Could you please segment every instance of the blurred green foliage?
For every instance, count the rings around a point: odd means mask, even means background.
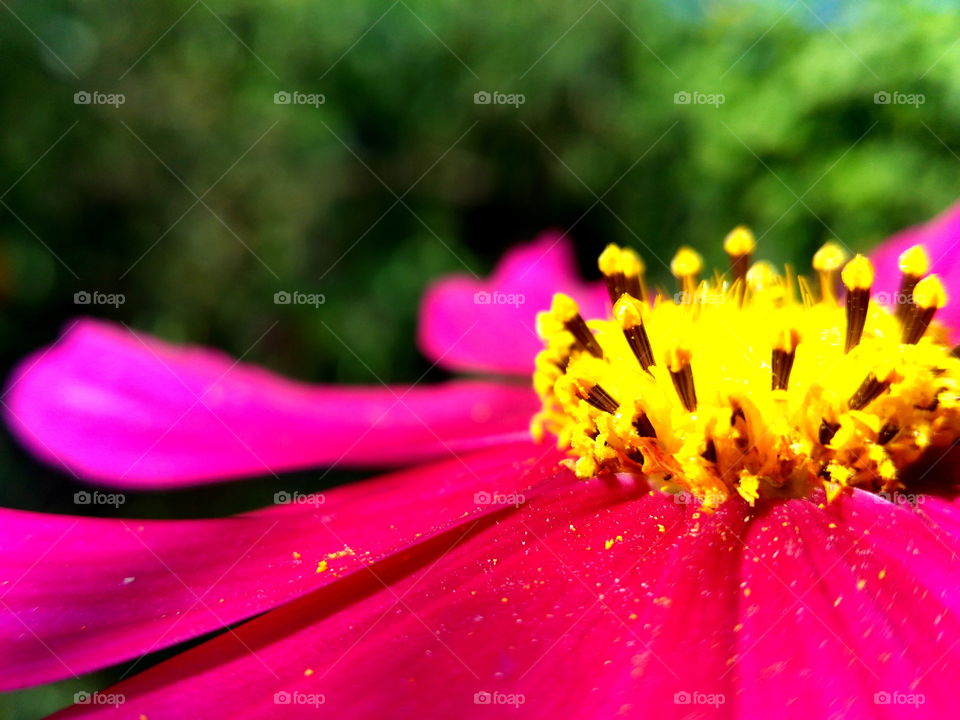
[[[124,3],[14,3],[0,30],[6,72],[0,106],[0,190],[6,207],[0,207],[0,254],[7,311],[2,328],[6,361],[51,338],[62,321],[78,312],[72,294],[81,289],[125,293],[126,305],[99,313],[172,338],[214,344],[300,377],[362,382],[410,379],[423,367],[412,343],[417,300],[428,280],[446,272],[486,272],[502,249],[549,226],[571,228],[586,264],[605,241],[638,245],[660,277],[675,246],[687,242],[713,251],[723,233],[739,221],[754,224],[771,259],[804,263],[810,248],[833,234],[852,247],[867,246],[896,228],[932,215],[956,196],[960,50],[954,46],[960,19],[937,4],[880,2],[842,11],[830,4],[561,2],[542,3],[362,2],[343,4],[290,1],[271,6],[249,2],[146,2],[129,13]],[[324,293],[328,303],[320,310],[274,306],[271,295],[281,288]],[[473,104],[479,90],[524,94],[521,107]],[[74,104],[75,91],[124,93],[121,106]],[[923,93],[924,105],[875,105],[874,92]],[[323,93],[324,105],[277,105],[277,91]],[[675,104],[674,94],[681,91],[724,95],[722,106]]]
[[[173,339],[210,344],[303,379],[349,382],[410,381],[427,368],[413,342],[418,299],[428,281],[449,272],[486,273],[503,249],[550,226],[570,230],[588,275],[598,250],[611,240],[640,248],[655,279],[666,281],[666,263],[679,244],[694,244],[722,263],[719,240],[731,226],[746,221],[761,235],[762,256],[804,267],[813,248],[831,236],[857,249],[937,212],[955,199],[960,158],[960,15],[948,3],[882,1],[845,7],[832,3],[589,0],[515,3],[408,0],[351,3],[152,0],[140,3],[8,2],[0,10],[0,52],[5,70],[0,105],[0,326],[3,368],[53,337],[65,320],[85,310]],[[7,437],[0,451],[7,504],[61,508],[50,486],[37,497],[37,478],[57,475],[27,460]],[[320,308],[274,305],[277,290],[323,293],[328,301]],[[124,293],[121,307],[77,307],[72,297],[80,290]],[[478,90],[524,94],[521,106],[473,103]],[[74,103],[77,91],[124,94],[121,106]],[[323,93],[320,106],[274,103],[275,92]],[[881,92],[923,96],[923,104],[874,102]],[[676,103],[682,92],[724,97],[716,104]],[[29,692],[8,712],[40,712]],[[212,494],[200,505],[220,508]]]

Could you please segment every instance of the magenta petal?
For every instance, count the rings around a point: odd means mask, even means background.
[[[506,254],[488,279],[478,280],[461,275],[444,278],[428,289],[420,308],[419,345],[427,357],[448,369],[529,375],[533,369],[534,357],[543,346],[535,331],[535,319],[537,312],[547,309],[555,292],[567,293],[579,302],[585,317],[598,317],[608,312],[608,298],[600,283],[585,284],[579,280],[572,248],[566,235],[548,231],[529,244],[515,247]]]
[[[898,265],[899,255],[913,245],[924,244],[931,258],[931,272],[936,273],[940,276],[951,298],[947,305],[938,313],[938,319],[952,328],[960,328],[960,230],[960,203],[956,203],[928,222],[903,230],[882,243],[870,256],[876,268],[875,289],[889,294],[896,293],[899,287],[901,274]]]
[[[153,651],[241,620],[329,584],[388,555],[502,509],[502,504],[477,502],[476,493],[532,494],[527,488],[556,472],[556,453],[525,442],[329,491],[315,501],[286,504],[248,515],[210,520],[149,521],[84,518],[0,510],[0,655],[3,659],[2,689],[25,686],[85,672]],[[348,600],[338,589],[330,596]]]
[[[315,386],[294,382],[211,350],[174,345],[103,322],[80,319],[55,344],[25,359],[14,372],[4,404],[8,423],[20,440],[42,457],[77,474],[119,487],[169,487],[320,465],[371,466],[406,463],[481,448],[524,436],[538,404],[532,390],[488,382],[462,381],[410,388]]]
[[[340,594],[332,587],[297,600],[113,688],[126,696],[125,710],[155,718],[215,713],[253,717],[330,715],[357,718],[401,717],[648,718],[652,717],[799,718],[949,717],[953,711],[952,680],[960,666],[955,541],[927,515],[859,493],[824,509],[807,500],[786,501],[750,518],[744,506],[730,506],[708,516],[662,495],[639,495],[627,486],[599,480],[579,482],[568,477],[567,484],[490,523],[482,522],[470,534],[449,533],[343,580]],[[74,706],[66,717],[107,716],[108,710]]]

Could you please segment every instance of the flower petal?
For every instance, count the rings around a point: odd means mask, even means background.
[[[502,508],[501,504],[487,501],[495,492],[510,498],[556,472],[557,451],[525,443],[506,446],[332,490],[323,495],[280,498],[288,503],[247,515],[205,520],[122,520],[40,514],[0,509],[0,656],[4,658],[3,689],[45,682],[109,665],[218,629],[331,583],[357,569]]]
[[[956,291],[960,286],[960,203],[956,203],[928,222],[902,230],[882,243],[871,255],[876,271],[875,289],[890,294],[896,293],[899,287],[901,274],[898,265],[899,254],[914,245],[923,243],[931,259],[931,272],[939,274],[949,294],[952,290],[954,295],[936,317],[951,328],[960,329],[960,297]]]
[[[548,309],[554,292],[565,292],[579,302],[585,317],[599,317],[609,312],[607,295],[601,283],[585,284],[578,279],[572,248],[566,236],[555,231],[543,234],[531,243],[515,247],[506,254],[488,279],[476,280],[467,276],[457,275],[442,279],[427,290],[420,309],[419,346],[428,358],[449,369],[530,375],[533,369],[535,355],[543,346],[536,334],[535,319],[537,312]]]
[[[24,360],[14,372],[4,403],[8,423],[18,438],[38,455],[81,476],[119,487],[170,487],[321,465],[376,466],[406,463],[473,450],[523,436],[538,405],[534,393],[526,388],[479,381],[455,381],[439,385],[407,388],[315,386],[294,382],[211,350],[173,345],[102,321],[79,320],[53,345]]]
[[[608,480],[574,481],[467,533],[447,534],[285,606],[116,686],[131,712],[160,718],[181,713],[269,717],[280,711],[297,718],[321,710],[347,717],[489,717],[519,712],[525,718],[670,717],[720,717],[849,718],[950,716],[952,679],[960,667],[954,574],[958,566],[951,538],[914,511],[859,493],[825,509],[808,500],[787,501],[755,513],[734,504],[709,516],[659,494],[651,495]],[[106,716],[107,709],[76,706],[65,717]]]

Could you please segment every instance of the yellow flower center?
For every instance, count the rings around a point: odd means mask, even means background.
[[[546,346],[537,356],[534,385],[544,405],[531,426],[537,438],[550,431],[571,454],[570,464],[580,478],[603,472],[644,473],[654,486],[672,492],[688,490],[709,510],[737,494],[751,504],[763,497],[804,497],[822,486],[830,499],[851,486],[882,493],[903,490],[903,471],[931,448],[950,446],[960,435],[960,360],[946,341],[946,330],[932,319],[947,298],[938,277],[926,274],[930,263],[922,247],[911,248],[900,258],[901,285],[890,309],[870,299],[875,272],[868,258],[858,255],[847,263],[840,247],[830,242],[813,256],[819,288],[786,270],[781,274],[766,262],[750,263],[757,242],[747,228],[738,227],[727,236],[723,246],[730,259],[730,271],[702,282],[703,258],[689,247],[680,250],[670,265],[680,290],[672,296],[660,290],[649,298],[643,276],[644,264],[633,251],[609,245],[598,259],[613,303],[612,318],[584,320],[575,301],[562,294],[555,295],[549,311],[538,314],[538,331]],[[836,284],[839,273],[845,293],[839,302]]]

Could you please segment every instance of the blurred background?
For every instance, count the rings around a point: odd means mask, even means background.
[[[724,262],[719,240],[734,225],[747,222],[760,236],[760,256],[806,269],[813,249],[832,237],[857,250],[936,213],[960,196],[960,15],[953,2],[904,2],[555,0],[525,3],[419,0],[279,3],[147,0],[134,4],[1,0],[0,12],[0,304],[0,361],[4,375],[21,356],[53,340],[67,319],[90,313],[174,340],[209,344],[302,380],[343,382],[412,381],[429,367],[414,344],[417,303],[427,283],[444,273],[486,274],[504,249],[549,227],[571,232],[586,276],[596,277],[595,256],[607,242],[650,248],[667,262],[679,244],[694,244],[714,262]],[[0,505],[52,512],[99,512],[73,505],[74,479],[31,460],[5,434],[0,440]],[[158,517],[218,515],[266,505],[279,482],[269,477],[212,489],[128,496],[120,515]],[[0,717],[36,717],[70,703],[76,690],[101,688],[124,674],[121,666],[95,676],[0,697]],[[356,474],[316,472],[284,477],[283,486],[311,490],[360,477]],[[275,305],[272,295],[282,290],[324,294],[322,307]],[[123,294],[122,305],[77,305],[75,293]],[[646,257],[653,282],[666,281],[662,264]],[[162,653],[138,663],[139,671],[167,655]]]

